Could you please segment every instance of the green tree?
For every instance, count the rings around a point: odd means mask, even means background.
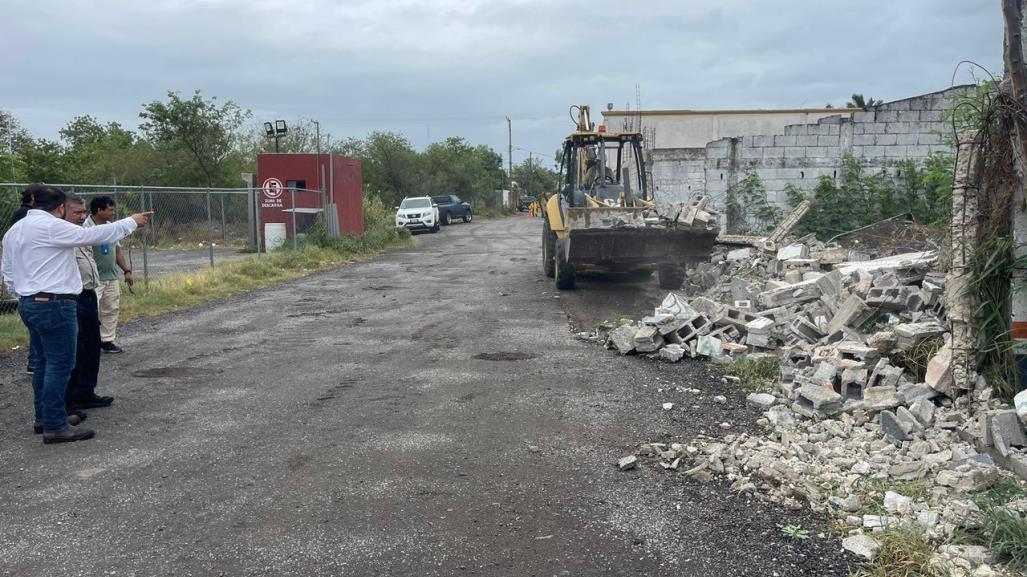
[[[388,206],[396,205],[401,199],[410,194],[417,188],[418,171],[418,155],[406,138],[396,132],[371,132],[365,139],[349,138],[333,148],[333,152],[358,159],[362,162],[365,193],[379,198]]]
[[[767,196],[767,191],[758,174],[750,173],[738,184],[729,188],[726,197],[726,211],[727,229],[730,234],[759,235],[770,233],[782,218],[781,210],[769,203]]]
[[[12,114],[0,109],[0,181],[18,181],[24,179],[25,169],[24,162],[19,153],[24,150],[34,142],[29,133]]]
[[[145,120],[140,126],[155,149],[177,164],[181,162],[181,152],[190,158],[203,179],[201,183],[185,181],[181,184],[204,184],[211,187],[220,184],[235,184],[235,179],[226,173],[226,161],[235,149],[237,131],[251,114],[229,100],[218,107],[215,97],[208,101],[197,90],[190,99],[182,99],[177,92],[169,91],[167,102],[155,101],[145,105],[139,116]]]
[[[866,98],[861,94],[852,94],[850,101],[846,103],[846,108],[859,108],[864,110],[868,110],[876,106],[883,104],[883,100],[876,100],[872,98]]]
[[[551,194],[558,188],[558,174],[551,169],[544,166],[541,158],[535,157],[530,157],[513,168],[513,179],[521,188],[521,193],[530,196],[540,197],[544,194]]]
[[[92,183],[143,184],[151,171],[153,150],[147,142],[141,140],[131,131],[125,129],[115,122],[103,124],[91,116],[78,116],[60,130],[60,135],[67,145],[65,159],[70,183]]]
[[[68,179],[68,173],[66,167],[64,148],[56,142],[41,138],[27,142],[18,152],[24,168],[24,173],[20,175],[30,182],[65,183]]]

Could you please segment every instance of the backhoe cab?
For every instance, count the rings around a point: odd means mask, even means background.
[[[574,289],[577,271],[593,269],[618,271],[658,269],[660,287],[672,289],[680,289],[684,276],[684,263],[708,258],[717,234],[716,226],[707,219],[699,223],[690,217],[686,226],[678,223],[681,207],[676,205],[673,216],[661,215],[656,208],[647,182],[641,134],[636,132],[608,132],[604,126],[596,127],[590,118],[588,106],[577,106],[576,130],[564,140],[561,161],[561,189],[545,203],[542,251],[544,274],[555,279],[557,289]]]

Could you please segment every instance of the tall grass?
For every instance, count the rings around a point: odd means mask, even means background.
[[[407,231],[395,229],[393,225],[393,214],[376,199],[365,199],[365,233],[356,237],[324,238],[302,244],[296,251],[287,249],[216,264],[210,267],[187,273],[172,273],[151,278],[145,291],[138,285],[135,294],[128,293],[127,286],[122,285],[120,320],[124,320],[161,314],[192,307],[202,303],[259,288],[337,266],[345,262],[369,258],[393,247],[408,246],[413,242]],[[0,315],[0,352],[25,347],[27,343],[27,332],[18,314]]]

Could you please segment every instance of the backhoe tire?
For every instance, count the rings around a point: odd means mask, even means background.
[[[554,246],[555,258],[555,280],[556,288],[560,290],[572,290],[575,288],[576,272],[574,265],[567,260],[567,245],[568,239],[557,239]]]
[[[670,290],[677,290],[681,288],[685,278],[685,270],[682,266],[675,264],[660,264],[658,271],[658,283],[660,288]]]
[[[554,256],[556,239],[556,235],[550,229],[548,221],[544,222],[542,237],[542,261],[544,273],[547,278],[555,278],[555,265]]]

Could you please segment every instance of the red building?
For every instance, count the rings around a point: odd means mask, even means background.
[[[296,232],[304,233],[317,222],[322,214],[328,234],[359,235],[364,231],[362,201],[362,165],[355,159],[327,154],[303,154],[270,153],[257,155],[257,185],[261,244],[266,247],[266,231],[285,225],[286,239],[292,240]]]

